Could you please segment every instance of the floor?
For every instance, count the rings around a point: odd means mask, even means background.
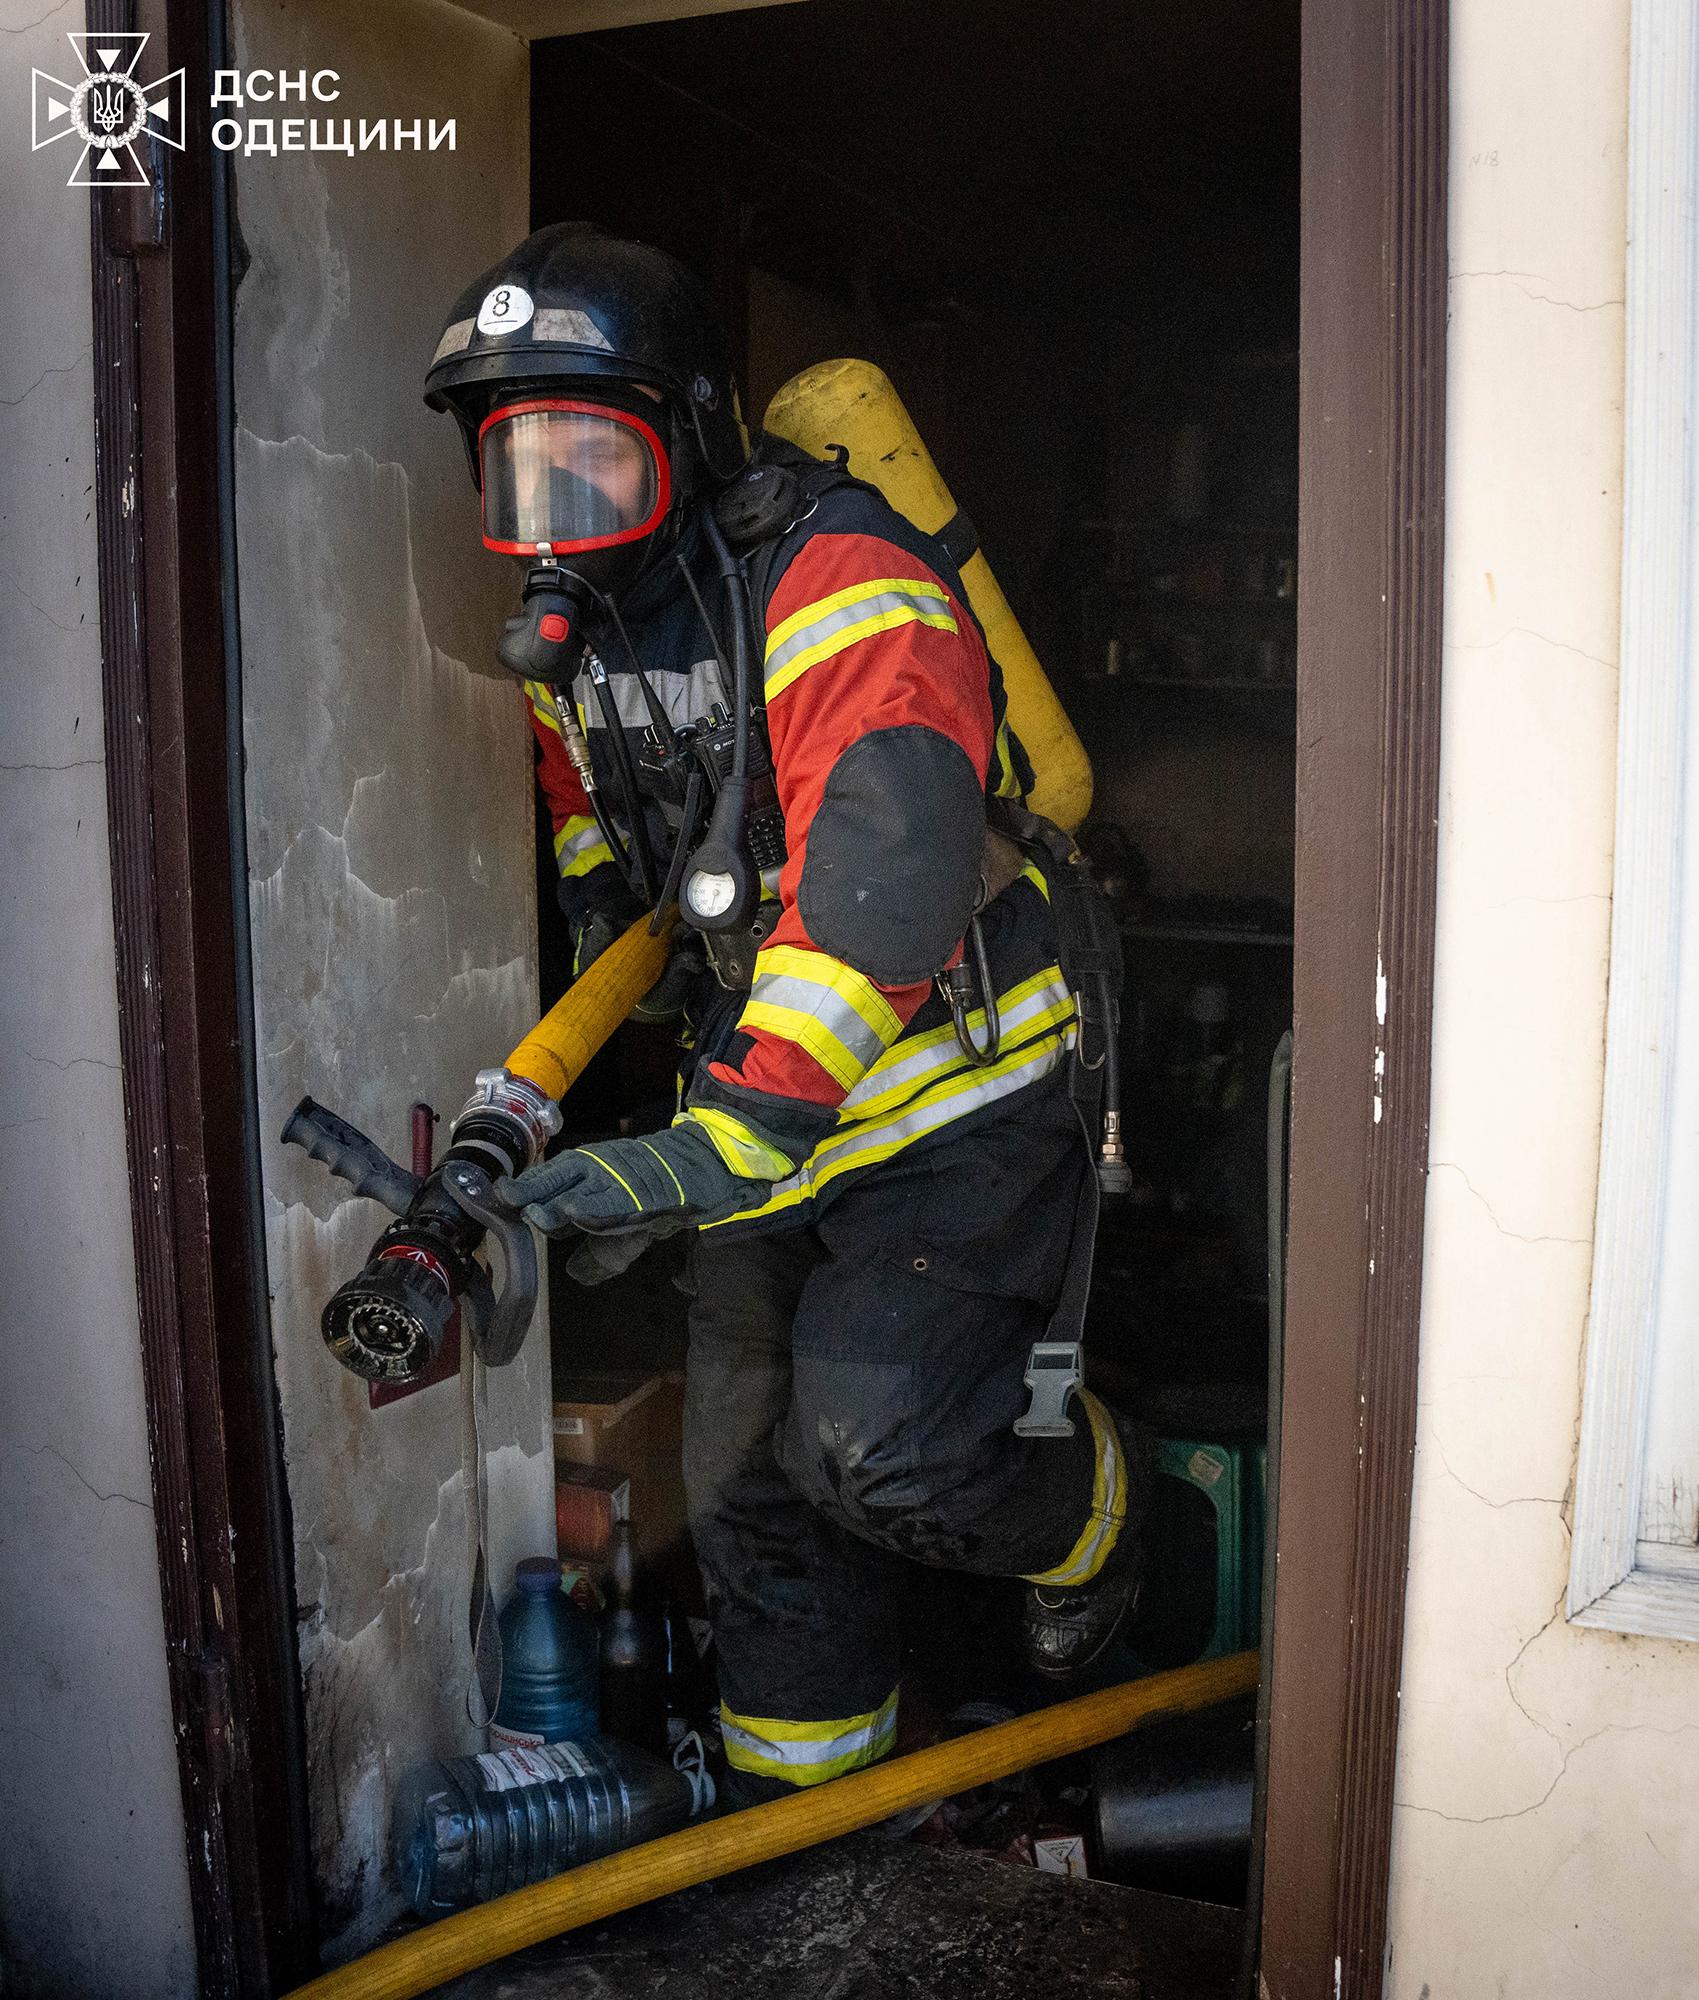
[[[1239,1953],[1239,1912],[1094,1882],[1076,1882],[968,1854],[859,1834],[627,1914],[587,1935],[551,1941],[437,1990],[439,2000],[826,2000],[1130,2000],[1232,2000]]]

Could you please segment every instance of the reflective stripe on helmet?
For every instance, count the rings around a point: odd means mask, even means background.
[[[1065,1560],[1054,1568],[1028,1576],[1025,1581],[1042,1586],[1077,1586],[1095,1578],[1114,1546],[1125,1518],[1127,1495],[1125,1462],[1114,1420],[1099,1399],[1083,1387],[1077,1393],[1087,1412],[1094,1438],[1095,1452],[1092,1494],[1088,1521]]]
[[[740,1715],[722,1703],[720,1713],[722,1736],[728,1764],[734,1769],[802,1786],[821,1783],[867,1766],[888,1752],[895,1740],[899,1691],[895,1689],[878,1709],[852,1717],[815,1721],[798,1721]]]
[[[955,633],[959,628],[943,586],[935,580],[890,578],[859,583],[802,607],[776,627],[768,638],[765,657],[765,693],[769,703],[790,687],[805,671],[863,639],[905,623],[917,622]]]

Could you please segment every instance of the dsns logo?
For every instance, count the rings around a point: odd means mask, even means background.
[[[154,84],[144,86],[135,75],[149,32],[102,34],[72,32],[66,35],[85,73],[79,83],[67,84],[38,69],[32,70],[32,151],[74,135],[83,145],[66,185],[73,187],[147,186],[150,178],[136,150],[137,141],[151,135],[179,150],[184,149],[185,73],[181,67]]]

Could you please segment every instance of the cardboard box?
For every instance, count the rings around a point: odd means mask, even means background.
[[[637,1557],[645,1566],[664,1562],[676,1553],[686,1537],[682,1460],[683,1371],[673,1370],[644,1374],[582,1374],[571,1383],[572,1394],[552,1407],[557,1478],[581,1480],[585,1469],[622,1476],[629,1484],[629,1514]],[[599,1551],[570,1549],[563,1538],[561,1555],[583,1555],[600,1569],[604,1559]],[[573,1498],[574,1520],[584,1500]]]
[[[1083,1836],[1071,1833],[1034,1836],[1033,1842],[1034,1860],[1038,1871],[1078,1878],[1087,1878],[1088,1870]]]
[[[625,1473],[615,1468],[557,1464],[555,1489],[558,1550],[563,1564],[580,1566],[599,1578],[611,1564],[614,1525],[630,1519],[630,1485]]]

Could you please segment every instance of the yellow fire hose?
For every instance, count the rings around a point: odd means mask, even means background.
[[[701,1824],[608,1857],[447,1918],[299,1987],[294,2000],[405,2000],[534,1943],[658,1898],[872,1825],[892,1814],[1094,1746],[1153,1719],[1202,1709],[1255,1690],[1259,1655],[1251,1651],[1154,1675],[998,1724],[767,1804]]]
[[[664,970],[676,911],[669,909],[657,935],[651,936],[648,917],[638,919],[575,981],[506,1059],[507,1070],[533,1082],[558,1101]]]

